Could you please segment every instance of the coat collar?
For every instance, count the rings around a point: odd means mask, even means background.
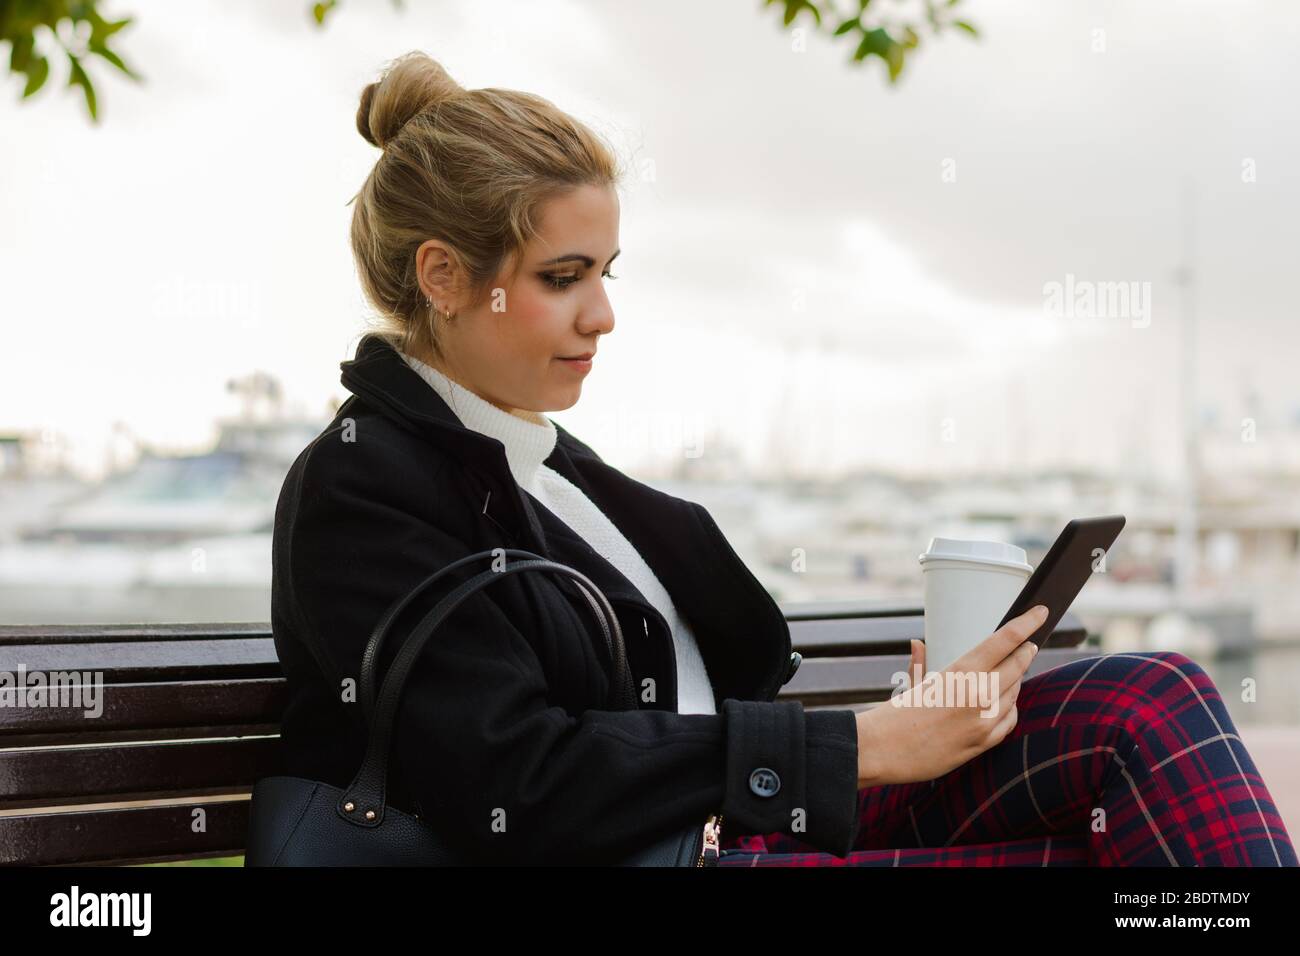
[[[595,503],[645,559],[668,591],[679,613],[691,623],[720,702],[726,697],[773,700],[787,678],[791,646],[788,625],[783,612],[731,548],[712,519],[698,504],[658,491],[609,466],[556,422],[557,442],[543,463],[570,481]],[[559,561],[584,544],[543,507],[544,521],[534,500],[513,478],[502,441],[466,427],[437,392],[426,383],[389,342],[374,332],[363,335],[353,359],[340,363],[342,384],[375,407],[444,448],[465,466],[485,496],[484,514],[518,540],[520,547]],[[645,614],[663,618],[620,571],[587,546],[584,557],[600,569],[593,580],[610,599],[635,603]]]
[[[558,436],[555,424],[547,417],[536,412],[515,414],[501,409],[436,369],[409,355],[402,355],[403,360],[449,405],[463,424],[476,432],[496,438],[504,444],[508,463],[514,477],[521,487],[531,488],[540,468],[554,449]]]
[[[524,548],[550,557],[545,531],[525,491],[519,487],[512,474],[503,441],[465,426],[443,398],[406,362],[391,343],[375,332],[364,334],[352,359],[340,363],[342,384],[355,394],[364,397],[386,414],[422,434],[471,471],[484,492],[484,513],[509,533],[522,537]],[[556,422],[556,444],[542,463],[573,481],[576,474],[572,456],[592,457],[589,449],[576,440]]]
[[[393,345],[373,331],[363,336],[352,359],[340,363],[341,381],[354,394],[363,395],[391,415],[421,428],[461,460],[480,466],[492,467],[498,458],[504,458],[504,446],[498,439],[466,427],[437,392],[404,360]]]

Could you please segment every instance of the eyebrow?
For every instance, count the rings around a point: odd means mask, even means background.
[[[551,265],[574,260],[582,262],[588,268],[594,267],[595,260],[588,256],[577,253],[571,253],[558,257],[543,261],[541,265]],[[612,255],[606,265],[607,267],[621,252],[621,247]]]

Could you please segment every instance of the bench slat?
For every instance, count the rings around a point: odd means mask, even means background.
[[[779,692],[778,699],[797,699],[806,704],[819,706],[882,701],[890,697],[894,689],[893,674],[907,670],[911,653],[855,658],[806,658],[791,681]],[[1099,653],[1085,648],[1049,648],[1042,649],[1031,663],[1027,673],[1029,677],[1070,661]]]
[[[0,810],[111,800],[148,799],[189,794],[204,795],[250,790],[257,779],[276,771],[279,736],[207,741],[176,741],[104,746],[0,751]]]
[[[54,642],[38,643],[0,642],[0,670],[16,673],[21,665],[28,671],[79,671],[102,672],[105,683],[127,683],[145,681],[278,676],[282,673],[272,640],[268,638],[248,638],[212,640],[159,640],[75,643]]]
[[[154,682],[104,685],[99,705],[102,711],[98,716],[86,716],[84,709],[49,706],[32,708],[0,707],[0,747],[29,746],[35,743],[81,743],[105,737],[127,740],[126,730],[162,731],[169,736],[185,736],[189,731],[224,726],[232,728],[220,736],[235,736],[239,725],[277,726],[287,699],[287,685],[283,677],[238,680]],[[214,736],[206,732],[187,734],[191,736]],[[242,733],[259,733],[263,730],[246,730]]]
[[[95,865],[158,862],[242,854],[248,827],[249,802],[247,798],[221,801],[199,801],[182,805],[108,809],[0,817],[0,865]],[[204,810],[205,830],[194,832],[194,809]]]
[[[0,624],[0,647],[6,644],[89,644],[113,642],[139,642],[165,639],[175,641],[187,640],[204,642],[233,639],[268,638],[272,635],[268,622],[231,623],[175,622],[169,623],[57,624]]]
[[[861,618],[833,618],[792,620],[790,626],[793,646],[806,657],[822,655],[860,655],[876,653],[909,653],[908,642],[912,639],[924,639],[924,618],[919,614],[869,619]],[[1067,613],[1048,638],[1046,645],[1054,648],[1079,646],[1086,641],[1087,632],[1078,619]]]
[[[282,676],[271,633],[265,625],[176,625],[81,628],[82,640],[75,640],[76,627],[44,625],[0,625],[0,670],[16,672],[21,664],[29,671],[102,671],[104,682],[118,684],[151,681],[207,680]],[[924,619],[919,606],[907,611],[896,608],[851,614],[841,605],[828,605],[819,617],[814,606],[798,612],[793,604],[788,611],[793,646],[806,656],[871,654],[889,650],[890,644],[901,644],[904,652],[909,639],[923,637]],[[1067,611],[1050,638],[1051,647],[1077,646],[1085,641],[1086,631],[1077,617]]]

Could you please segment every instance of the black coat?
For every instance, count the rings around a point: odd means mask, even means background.
[[[501,442],[467,427],[384,339],[368,333],[341,370],[350,395],[329,425],[297,456],[285,479],[274,518],[272,628],[290,694],[281,729],[282,772],[348,785],[365,751],[364,715],[354,692],[364,647],[381,613],[431,572],[467,554],[496,547],[521,548],[570,565],[599,585],[618,615],[636,688],[654,687],[654,697],[633,710],[604,710],[609,685],[603,636],[577,591],[542,573],[510,575],[469,599],[437,630],[410,674],[397,718],[389,792],[391,805],[417,811],[474,862],[608,862],[675,830],[723,813],[722,837],[782,830],[836,856],[848,853],[857,829],[857,733],[851,709],[805,711],[799,702],[774,699],[797,665],[782,610],[734,552],[705,507],[658,491],[621,473],[557,424],[558,442],[545,463],[582,490],[638,549],[693,629],[714,690],[718,714],[678,714],[674,644],[664,619],[626,577],[513,480]],[[380,660],[382,675],[411,626],[453,585],[439,582],[402,614]]]

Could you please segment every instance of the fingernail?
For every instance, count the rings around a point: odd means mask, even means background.
[[[1033,612],[1040,618],[1045,618],[1048,613],[1048,608],[1043,605],[1036,605]]]

